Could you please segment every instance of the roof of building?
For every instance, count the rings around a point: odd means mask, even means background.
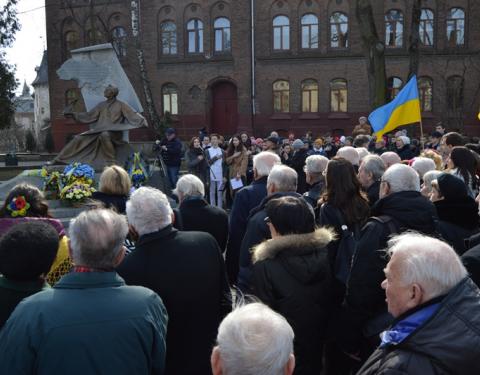
[[[15,98],[14,101],[15,108],[15,112],[19,113],[34,112],[34,100],[31,95],[29,86],[27,84],[25,80],[21,96]]]
[[[34,86],[44,84],[48,84],[48,67],[47,54],[47,50],[45,50],[43,54],[42,60],[40,66],[36,68],[37,74],[36,78],[35,79],[32,84],[32,86]]]

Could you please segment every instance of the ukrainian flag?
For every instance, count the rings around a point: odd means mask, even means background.
[[[419,97],[416,76],[413,76],[405,86],[391,102],[383,106],[378,108],[370,114],[368,118],[371,125],[377,138],[377,141],[381,140],[383,135],[395,129],[400,126],[422,121],[421,120],[421,114]]]

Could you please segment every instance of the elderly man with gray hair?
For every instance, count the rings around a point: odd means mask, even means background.
[[[367,155],[362,161],[359,168],[358,174],[358,178],[364,190],[367,194],[369,202],[370,208],[377,202],[379,198],[380,186],[380,180],[383,175],[385,171],[385,166],[381,158],[377,155]]]
[[[357,245],[355,259],[352,266],[345,299],[345,305],[339,328],[344,331],[339,336],[339,344],[343,346],[345,351],[353,355],[358,355],[361,347],[364,351],[364,360],[374,348],[368,344],[376,339],[379,333],[389,325],[392,319],[387,312],[384,303],[384,294],[380,286],[383,279],[383,272],[386,262],[381,250],[386,248],[389,237],[394,233],[401,233],[411,229],[428,235],[437,235],[436,228],[437,215],[434,205],[420,193],[420,181],[417,172],[411,167],[401,164],[395,164],[386,170],[380,180],[380,199],[372,208],[372,216],[367,222],[362,230],[361,237]]]
[[[235,308],[223,321],[219,327],[217,339],[217,346],[214,347],[211,358],[212,371],[213,375],[291,375],[295,367],[295,360],[293,349],[294,332],[286,319],[262,303],[252,303]]]
[[[260,204],[267,194],[267,178],[274,166],[281,163],[281,159],[277,154],[270,152],[261,152],[253,157],[253,161],[254,181],[248,186],[244,187],[236,193],[230,214],[229,231],[229,236],[226,253],[226,266],[229,280],[232,285],[236,283],[239,270],[240,247],[245,234],[250,211]]]
[[[307,184],[310,188],[307,192],[303,194],[305,200],[315,209],[325,186],[325,178],[323,174],[326,168],[328,163],[328,159],[324,156],[320,155],[310,155],[306,160],[304,169],[306,176],[306,180]]]
[[[381,285],[385,290],[388,310],[395,319],[392,325],[381,334],[381,344],[356,375],[391,374],[429,375],[440,374],[476,375],[480,373],[480,363],[478,359],[480,344],[480,292],[474,283],[467,276],[467,272],[453,249],[445,243],[437,239],[414,233],[407,233],[393,238],[389,243],[388,254],[390,259],[385,269],[385,279]]]
[[[0,374],[163,374],[165,369],[167,313],[162,301],[154,291],[138,286],[126,286],[124,280],[115,273],[114,267],[123,259],[124,251],[123,243],[129,229],[125,217],[106,209],[85,211],[71,221],[69,229],[71,258],[74,265],[72,272],[62,277],[52,289],[47,289],[24,300],[17,308],[0,333]]]
[[[186,231],[199,231],[209,233],[215,238],[222,252],[224,252],[226,247],[228,235],[228,216],[224,209],[209,204],[204,197],[205,194],[203,182],[196,176],[192,174],[188,174],[181,177],[178,181],[174,193],[179,197],[179,207],[176,213],[177,215],[176,220],[181,221],[181,230]]]
[[[355,171],[358,172],[359,165],[360,161],[360,157],[358,151],[354,147],[350,146],[344,146],[338,150],[336,155],[337,157],[341,157],[345,159],[351,163],[354,167]]]
[[[166,195],[156,189],[148,187],[141,187],[132,194],[126,208],[129,224],[139,237],[136,242],[136,248],[122,263],[117,269],[119,273],[129,285],[140,285],[153,290],[164,300],[169,316],[167,339],[166,374],[204,374],[210,371],[209,361],[211,345],[215,338],[217,328],[222,319],[231,309],[230,291],[226,277],[222,255],[216,241],[210,234],[202,232],[181,232],[172,227],[172,210]]]
[[[265,240],[271,238],[270,231],[264,220],[267,216],[265,207],[270,200],[285,196],[303,197],[295,191],[297,191],[297,182],[298,176],[296,170],[284,165],[275,165],[268,176],[267,185],[267,195],[257,207],[250,211],[246,232],[241,245],[240,256],[240,268],[238,278],[238,287],[245,293],[250,291],[250,279],[252,266],[250,249]]]

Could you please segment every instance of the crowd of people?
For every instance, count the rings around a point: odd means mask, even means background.
[[[68,230],[48,212],[48,203],[38,189],[24,184],[13,188],[0,211],[0,374],[225,374],[303,375],[396,374],[480,374],[480,291],[479,142],[438,126],[428,139],[412,140],[403,130],[376,141],[363,117],[351,137],[313,136],[311,132],[297,139],[292,133],[283,139],[274,131],[263,140],[243,133],[227,139],[217,134],[201,134],[190,141],[184,157],[188,173],[179,175],[183,149],[172,128],[158,147],[164,154],[174,199],[150,186],[132,191],[128,174],[118,166],[106,167],[100,178],[100,187],[89,207],[70,222]]]

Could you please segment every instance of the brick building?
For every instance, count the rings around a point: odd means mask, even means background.
[[[371,112],[368,96],[367,65],[361,41],[354,0],[140,0],[140,38],[154,101],[160,116],[167,110],[171,113],[181,136],[186,137],[194,134],[205,125],[209,131],[231,134],[242,129],[261,137],[273,129],[300,134],[309,129],[316,135],[334,131],[349,133],[359,117]],[[425,128],[429,130],[437,121],[443,121],[450,128],[461,128],[465,133],[478,134],[479,122],[476,117],[480,103],[480,22],[480,0],[423,0],[421,13],[419,82]],[[85,0],[46,0],[47,28],[51,115],[57,148],[63,146],[67,137],[85,128],[63,118],[62,112],[65,105],[80,98],[74,82],[60,81],[55,72],[69,56],[69,50],[87,45],[112,42],[122,64],[139,95],[143,99],[143,90],[135,47],[132,39],[130,0],[98,0],[90,2]],[[393,97],[406,82],[409,69],[408,49],[412,15],[412,0],[372,0],[375,22],[380,39],[385,42],[389,97]],[[152,140],[153,131],[136,129],[131,135],[132,140]],[[76,102],[79,111],[82,106],[81,99]]]

